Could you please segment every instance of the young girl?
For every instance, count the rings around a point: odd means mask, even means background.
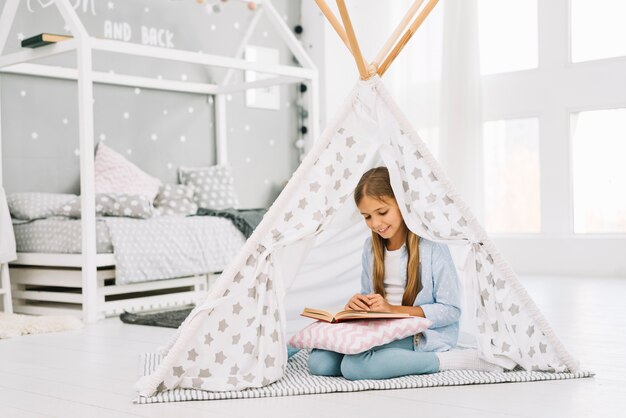
[[[346,309],[407,313],[412,316],[426,317],[432,321],[431,327],[420,334],[391,342],[356,355],[345,355],[330,351],[313,349],[309,357],[310,374],[328,376],[343,376],[349,380],[370,379],[384,379],[413,374],[427,374],[451,368],[468,368],[484,370],[498,370],[480,359],[476,350],[466,350],[444,353],[456,346],[459,332],[461,293],[459,280],[447,246],[426,240],[409,231],[403,219],[391,187],[387,168],[379,167],[367,171],[359,181],[354,194],[355,203],[373,234],[365,242],[362,258],[363,268],[361,280],[361,293],[355,295],[347,302]]]

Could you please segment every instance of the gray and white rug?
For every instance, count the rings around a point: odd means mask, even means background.
[[[284,377],[279,381],[264,387],[240,391],[212,392],[194,389],[177,389],[163,392],[151,397],[140,397],[134,401],[139,404],[200,400],[211,400],[253,398],[285,396],[339,392],[349,392],[380,389],[401,389],[427,387],[496,383],[524,382],[581,378],[594,376],[591,372],[585,371],[574,373],[554,373],[531,371],[516,371],[496,373],[465,370],[446,371],[428,375],[414,375],[384,380],[370,380],[352,381],[339,377],[325,377],[309,375],[307,364],[309,352],[302,349],[289,360]],[[157,354],[149,353],[142,356],[143,370],[144,375],[151,373],[159,363],[162,358]]]

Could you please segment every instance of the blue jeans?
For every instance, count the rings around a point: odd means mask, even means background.
[[[350,380],[377,379],[385,379],[415,374],[427,374],[439,372],[439,361],[434,352],[420,352],[414,351],[413,342],[413,336],[394,341],[384,345],[375,347],[365,352],[353,355],[346,355],[330,351],[318,349],[313,349],[309,356],[308,363],[310,374],[324,376],[342,376]]]
[[[299,349],[292,347],[289,345],[287,345],[288,356],[288,360],[289,359],[299,351]]]

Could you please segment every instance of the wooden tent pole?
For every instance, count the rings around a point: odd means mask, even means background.
[[[378,71],[379,76],[382,76],[400,52],[408,42],[412,36],[421,25],[439,1],[437,0],[430,0],[414,21],[406,32],[383,62],[379,68]]]
[[[411,7],[407,12],[399,24],[381,49],[372,63],[373,67],[378,67],[382,61],[388,54],[391,49],[395,44],[402,33],[409,24],[423,3],[424,0],[415,0]]]
[[[345,28],[347,33],[349,43],[359,71],[361,79],[365,80],[369,78],[369,76],[366,63],[361,53],[354,31],[344,0],[336,0],[337,5]]]
[[[315,0],[318,6],[328,20],[350,52],[352,52],[348,39],[346,32],[341,24],[324,0]]]

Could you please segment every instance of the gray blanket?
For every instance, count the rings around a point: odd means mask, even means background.
[[[231,220],[235,227],[244,234],[245,238],[249,238],[254,230],[258,225],[267,211],[267,209],[245,209],[239,210],[230,208],[221,210],[204,208],[200,208],[197,214],[201,216],[213,216],[222,217]]]

